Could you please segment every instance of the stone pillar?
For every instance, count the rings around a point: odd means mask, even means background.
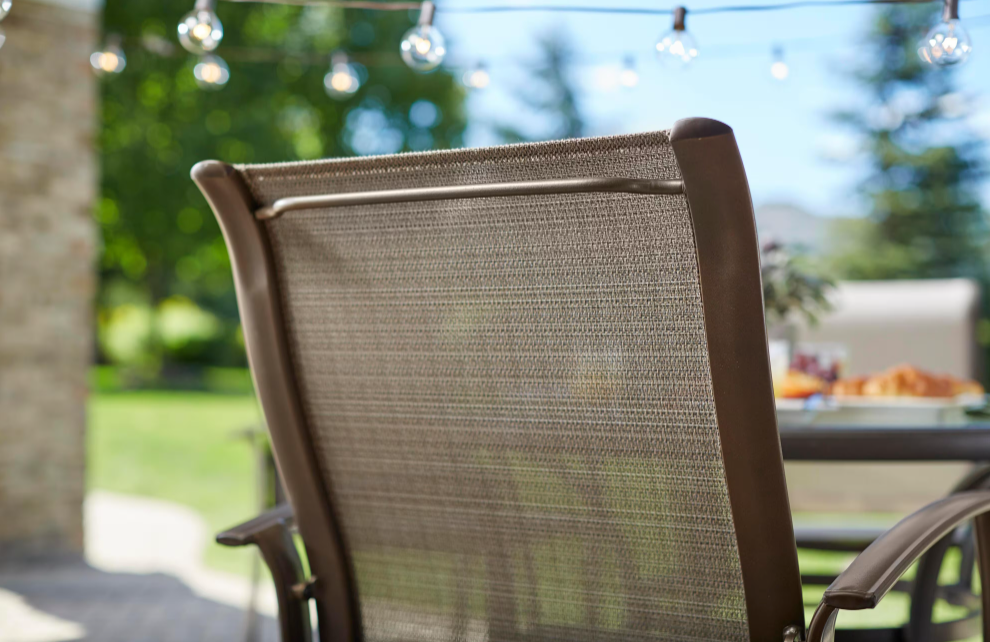
[[[0,53],[0,556],[80,554],[83,546],[82,508],[85,480],[85,410],[88,368],[92,360],[96,230],[92,215],[97,182],[97,163],[94,151],[96,84],[87,62],[98,37],[98,12],[78,0],[18,1],[1,25],[7,36]]]

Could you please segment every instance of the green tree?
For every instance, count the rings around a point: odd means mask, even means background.
[[[918,42],[938,17],[930,5],[894,5],[879,10],[860,58],[868,62],[852,74],[866,103],[836,116],[859,135],[868,158],[868,170],[859,188],[869,207],[868,218],[838,227],[839,250],[831,262],[840,276],[853,279],[882,279],[972,277],[986,284],[987,225],[977,192],[982,175],[980,140],[967,131],[961,117],[966,98],[955,87],[953,70],[936,68],[922,63],[916,52]]]
[[[514,96],[531,118],[515,118],[513,123],[503,122],[496,123],[493,128],[497,136],[506,143],[513,143],[574,138],[586,135],[585,121],[581,113],[577,90],[573,83],[572,74],[575,54],[567,35],[562,31],[552,31],[540,36],[538,57],[527,74],[524,84],[515,88]],[[519,127],[518,122],[534,123],[534,119],[538,127],[525,131]]]
[[[100,303],[104,322],[116,317],[110,312],[125,304],[153,310],[178,297],[211,313],[220,324],[198,323],[200,329],[214,327],[225,341],[215,341],[200,350],[171,350],[165,358],[237,362],[243,358],[235,345],[236,309],[225,246],[210,210],[189,177],[189,169],[200,160],[214,158],[234,163],[268,162],[459,146],[464,127],[463,90],[446,71],[417,76],[400,61],[397,44],[415,18],[405,12],[345,11],[325,5],[304,7],[221,2],[217,10],[226,30],[218,52],[230,65],[230,82],[220,91],[201,90],[191,74],[195,60],[176,44],[175,29],[180,17],[192,8],[192,0],[137,1],[109,0],[104,10],[103,30],[123,35],[129,63],[122,74],[101,81],[102,123],[98,141],[102,166],[101,194],[96,213],[103,233]],[[327,97],[323,84],[332,50],[345,48],[362,67],[365,82],[354,96],[340,103]],[[154,352],[157,332],[147,342]]]

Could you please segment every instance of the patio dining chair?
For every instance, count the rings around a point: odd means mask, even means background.
[[[959,493],[916,512],[874,542],[829,586],[806,632],[802,589],[775,417],[762,303],[758,248],[748,185],[733,133],[719,121],[690,118],[667,131],[629,136],[370,158],[243,166],[204,161],[191,172],[217,216],[227,242],[251,368],[289,503],[217,536],[223,545],[257,545],[273,572],[283,641],[311,641],[310,603],[314,601],[321,641],[830,641],[839,609],[873,609],[928,548],[973,517],[981,554],[990,540],[990,491]],[[304,573],[289,524],[297,527],[309,566]],[[903,629],[884,629],[871,639],[899,642]],[[980,607],[959,597],[974,622]],[[990,568],[990,557],[979,555],[980,570]]]

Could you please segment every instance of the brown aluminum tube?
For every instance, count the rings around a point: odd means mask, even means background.
[[[412,202],[497,197],[581,193],[625,193],[655,195],[681,194],[683,189],[682,181],[620,178],[579,178],[573,179],[468,185],[359,192],[285,198],[277,200],[272,206],[256,210],[255,217],[259,220],[275,219],[286,212],[296,210]]]

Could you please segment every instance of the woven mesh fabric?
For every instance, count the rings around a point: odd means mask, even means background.
[[[498,198],[298,211],[266,223],[274,255],[289,341],[306,416],[353,562],[364,635],[370,641],[525,640],[748,640],[740,565],[724,474],[710,376],[692,222],[683,196],[582,194]],[[666,132],[644,135],[451,152],[239,168],[260,206],[286,196],[410,187],[594,176],[676,179],[680,174]]]

